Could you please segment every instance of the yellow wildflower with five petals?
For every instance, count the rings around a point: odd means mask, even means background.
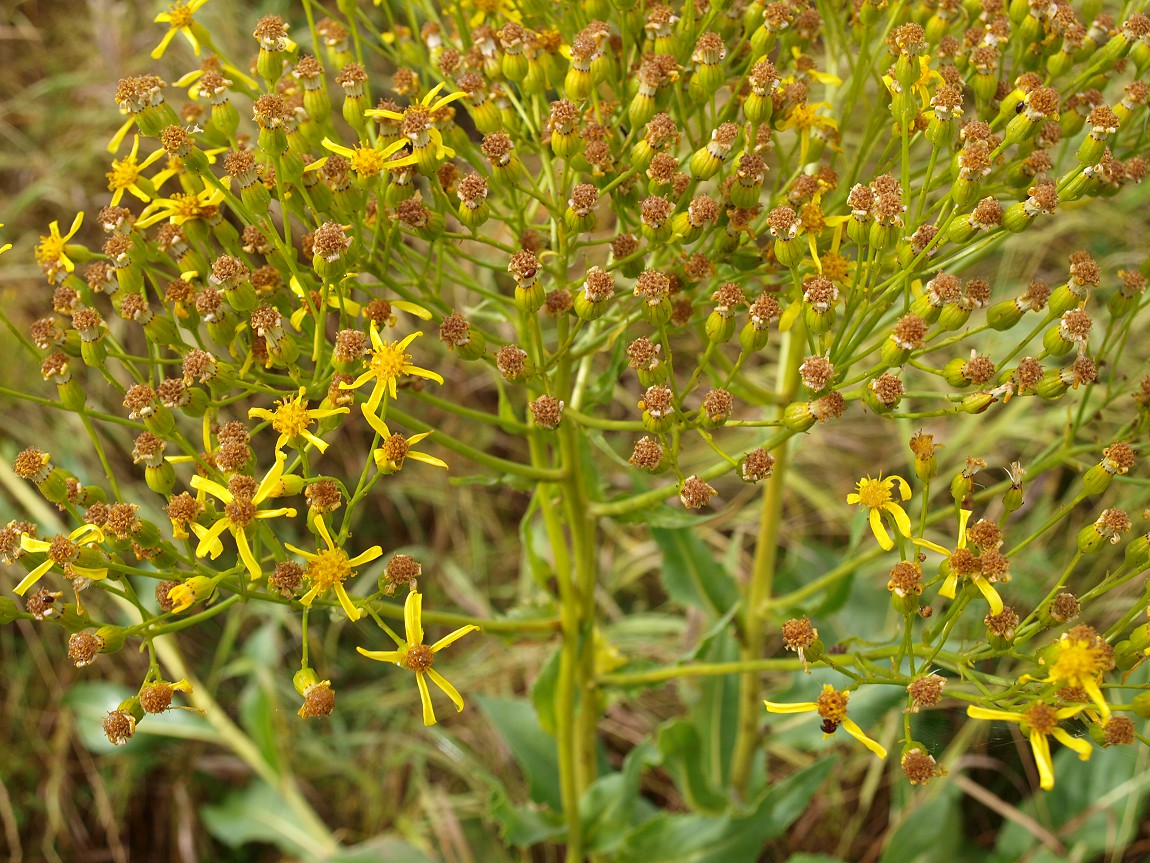
[[[299,601],[309,608],[316,597],[332,589],[349,619],[354,622],[363,615],[353,604],[344,586],[344,582],[356,574],[354,569],[382,556],[383,549],[377,545],[351,559],[344,550],[336,546],[322,517],[317,516],[313,521],[327,548],[311,553],[285,543],[286,548],[306,559],[308,564],[304,574],[311,582],[311,587]]]
[[[824,739],[830,736],[840,726],[880,758],[885,758],[887,754],[886,749],[876,741],[867,736],[857,724],[845,714],[851,692],[835,690],[830,684],[824,684],[822,691],[815,702],[786,703],[764,702],[768,712],[779,714],[792,714],[806,712],[817,712],[823,720]]]
[[[199,475],[192,477],[191,482],[192,487],[215,497],[225,504],[224,514],[209,529],[193,522],[190,526],[199,539],[195,553],[198,558],[209,554],[213,560],[222,552],[221,534],[226,530],[230,531],[236,540],[238,552],[253,581],[260,579],[262,574],[259,564],[253,553],[247,531],[257,519],[263,520],[283,516],[294,517],[297,510],[287,507],[263,510],[257,508],[283,489],[283,476],[286,457],[281,453],[277,454],[275,463],[260,482],[252,496],[238,495],[222,485]]]
[[[443,378],[436,372],[416,366],[411,363],[412,356],[405,351],[413,340],[422,335],[421,331],[410,334],[398,342],[384,341],[373,326],[369,333],[373,346],[368,364],[368,370],[350,383],[341,383],[341,389],[357,389],[374,380],[373,389],[362,409],[369,422],[371,416],[376,414],[385,394],[389,394],[392,399],[397,397],[397,379],[403,375],[413,375],[443,384]]]
[[[26,533],[21,534],[20,545],[25,552],[47,555],[46,559],[33,568],[14,588],[14,593],[22,596],[54,567],[58,566],[68,578],[92,581],[105,579],[108,571],[107,567],[88,566],[77,563],[84,551],[98,545],[104,541],[104,533],[100,527],[85,523],[66,535],[60,534],[50,540],[35,539]]]
[[[1052,736],[1061,743],[1076,752],[1082,761],[1089,760],[1093,749],[1085,740],[1077,739],[1058,726],[1058,722],[1074,716],[1085,709],[1085,705],[1072,706],[1056,709],[1042,702],[1035,702],[1024,712],[996,710],[973,705],[966,708],[970,718],[1015,722],[1028,735],[1040,776],[1040,785],[1043,790],[1051,790],[1054,785],[1054,774],[1048,737]]]
[[[356,647],[359,653],[371,659],[394,663],[415,673],[422,704],[424,726],[436,725],[436,719],[427,683],[428,677],[450,698],[460,713],[464,707],[463,699],[453,685],[432,667],[437,653],[468,633],[480,630],[477,625],[467,625],[455,630],[430,646],[423,643],[424,635],[422,624],[422,594],[417,591],[410,591],[404,604],[405,640],[401,639],[388,629],[389,634],[398,645],[398,649],[390,651],[371,651]]]
[[[169,25],[169,29],[159,44],[151,53],[152,59],[160,59],[177,33],[182,33],[192,48],[195,56],[200,56],[200,39],[206,37],[207,33],[192,17],[208,0],[179,0],[169,6],[168,11],[160,13],[153,19],[155,23],[165,23]]]
[[[84,214],[81,210],[76,216],[68,232],[61,236],[58,220],[53,220],[49,225],[49,235],[40,235],[40,241],[34,249],[34,258],[51,283],[56,283],[61,270],[67,273],[74,272],[75,265],[66,253],[66,246],[79,229],[83,221]]]
[[[113,192],[111,206],[118,206],[125,192],[130,192],[133,196],[146,203],[151,201],[155,190],[152,182],[140,175],[143,170],[167,155],[165,150],[159,148],[140,163],[136,159],[140,141],[139,135],[135,135],[131,151],[125,159],[113,160],[111,171],[106,174],[109,191]]]
[[[847,504],[856,504],[869,511],[869,523],[873,533],[881,548],[888,551],[894,547],[894,543],[883,523],[882,514],[887,512],[893,519],[899,534],[906,538],[911,538],[911,525],[909,517],[901,505],[894,501],[893,487],[897,484],[901,500],[905,501],[911,497],[911,489],[906,480],[896,475],[886,477],[872,478],[868,475],[857,482],[856,491],[847,496]]]
[[[309,431],[309,427],[317,420],[351,412],[347,407],[320,409],[308,409],[308,400],[303,398],[307,387],[300,386],[297,396],[276,401],[276,408],[272,410],[261,408],[251,408],[248,413],[249,418],[257,417],[268,421],[274,430],[281,434],[275,446],[277,455],[281,453],[284,445],[294,441],[293,445],[299,448],[299,438],[315,446],[321,453],[325,453],[329,445],[320,438]]]
[[[987,601],[992,615],[1000,614],[1004,607],[1001,597],[991,583],[982,572],[978,559],[967,547],[967,526],[973,511],[960,509],[958,541],[953,551],[925,539],[912,539],[915,544],[947,556],[942,568],[947,570],[943,585],[938,592],[943,598],[954,599],[960,577],[968,577],[983,595]]]

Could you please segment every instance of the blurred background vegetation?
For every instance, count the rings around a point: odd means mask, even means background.
[[[562,859],[555,845],[511,852],[495,828],[532,830],[526,788],[555,781],[525,696],[551,653],[543,643],[477,638],[451,676],[470,701],[468,712],[428,731],[417,725],[414,688],[391,676],[381,686],[378,665],[348,660],[355,644],[347,628],[331,623],[319,661],[339,695],[330,723],[300,723],[289,677],[299,637],[293,616],[260,610],[227,616],[178,639],[163,658],[171,677],[194,674],[223,707],[206,717],[180,712],[148,721],[132,744],[116,751],[104,741],[99,718],[137,685],[147,661],[127,650],[78,672],[67,659],[61,631],[24,622],[0,628],[0,860],[126,861],[130,860],[245,861],[332,857],[399,863]],[[961,860],[1150,860],[1150,827],[1144,818],[1150,761],[1145,750],[1099,751],[1089,764],[1059,762],[1057,790],[1038,799],[1027,795],[1028,747],[1011,726],[976,753],[968,752],[975,723],[956,739],[948,711],[936,711],[927,730],[952,775],[924,790],[911,789],[868,755],[825,748],[810,721],[770,738],[778,763],[802,767],[821,755],[841,759],[822,793],[761,859],[782,860],[795,851],[866,861]],[[120,77],[154,71],[171,81],[197,64],[180,38],[159,65],[147,57],[164,30],[151,22],[162,3],[119,0],[60,3],[3,1],[0,10],[0,197],[3,240],[16,245],[0,262],[0,302],[18,328],[43,314],[50,297],[31,250],[54,218],[66,226],[80,209],[90,216],[78,239],[96,248],[101,240],[93,216],[106,202],[107,143],[122,121],[111,96]],[[370,512],[386,550],[416,554],[431,577],[425,590],[476,616],[492,616],[520,591],[523,548],[541,540],[517,533],[527,496],[494,483],[463,482],[471,468],[462,463],[449,479],[423,472],[416,482],[392,482]],[[789,590],[834,565],[853,516],[841,502],[860,462],[908,471],[910,426],[875,425],[862,416],[820,434],[818,447],[800,447],[788,507],[788,570],[779,587]],[[1048,230],[1045,246],[1028,240],[977,266],[996,285],[1062,272],[1069,249],[1087,247],[1108,274],[1145,259],[1147,189],[1127,189],[1114,201],[1092,201],[1087,214],[1063,213]],[[612,643],[655,660],[668,660],[699,639],[693,615],[660,613],[666,598],[657,571],[665,562],[653,541],[617,526],[608,594],[628,603],[610,610]],[[57,516],[7,468],[16,452],[34,442],[75,473],[98,481],[102,471],[71,416],[4,398],[0,446],[0,518],[29,518],[49,527]],[[609,705],[601,727],[606,758],[615,765],[666,718],[725,694],[721,685],[684,682],[629,695],[627,705]],[[1029,453],[1065,409],[1056,406],[1049,415],[949,421],[943,441],[954,464],[970,453],[1002,466]],[[882,629],[891,611],[877,571],[866,571],[817,610],[825,642]],[[274,12],[298,23],[298,10],[286,2],[239,3],[216,0],[196,15],[239,59],[251,52],[250,31],[258,16]],[[697,534],[732,571],[741,572],[750,553],[755,513],[733,492],[724,511],[697,527]],[[0,352],[0,386],[49,396],[34,358],[7,337]],[[657,767],[644,777],[643,798],[664,810],[684,808],[670,777]],[[1036,523],[1048,513],[1059,489],[1032,486],[1027,493]],[[128,476],[130,441],[109,438],[113,467]],[[1143,375],[1150,343],[1132,346],[1125,376]],[[865,727],[891,708],[858,698],[857,715]],[[773,697],[791,701],[789,678],[782,677]]]

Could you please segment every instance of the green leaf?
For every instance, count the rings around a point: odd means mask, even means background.
[[[734,675],[716,675],[702,678],[698,684],[699,697],[691,709],[691,719],[698,731],[701,743],[700,761],[713,786],[721,790],[728,786],[728,772],[734,750],[739,708],[739,677]],[[710,641],[702,658],[703,662],[730,662],[738,659],[738,647],[731,627]]]
[[[555,650],[541,669],[531,689],[531,698],[539,725],[549,735],[556,735],[556,711],[555,698],[559,676],[562,648],[560,647]]]
[[[723,614],[738,600],[738,589],[733,577],[725,570],[694,531],[683,529],[676,530],[652,527],[650,533],[663,554],[663,581],[668,594],[679,603],[696,607],[718,616]]]
[[[502,789],[496,789],[492,795],[489,811],[499,826],[501,835],[508,844],[518,847],[527,847],[546,841],[558,839],[566,833],[566,825],[561,815],[553,810],[529,805],[521,806],[511,802]]]
[[[663,765],[671,774],[677,786],[692,809],[711,814],[718,814],[724,811],[728,802],[724,795],[715,790],[705,770],[703,754],[703,745],[699,733],[694,724],[682,719],[675,719],[664,725],[658,732],[657,745],[663,757]]]
[[[286,854],[317,861],[329,859],[337,851],[331,836],[307,829],[306,820],[298,818],[288,803],[278,791],[265,783],[256,781],[244,789],[231,793],[219,804],[201,806],[200,814],[206,828],[216,839],[232,848],[238,848],[250,842],[261,842],[273,845]]]
[[[563,811],[558,778],[558,764],[555,740],[541,728],[534,709],[529,702],[519,699],[508,699],[477,695],[476,700],[495,728],[506,742],[528,782],[531,799],[548,806],[556,811]]]
[[[953,859],[961,841],[961,814],[958,806],[961,796],[958,786],[948,784],[919,807],[900,813],[898,825],[888,833],[888,842],[879,863],[910,863]]]
[[[643,823],[626,838],[617,863],[723,863],[756,859],[767,841],[782,834],[806,807],[834,764],[831,759],[821,759],[808,768],[771,787],[754,810],[743,817],[670,814],[665,812]]]
[[[585,843],[589,852],[602,854],[615,851],[628,831],[637,821],[640,781],[643,767],[654,762],[653,748],[649,741],[645,741],[626,755],[622,771],[599,777],[586,791],[580,801],[580,815],[583,825]]]
[[[389,835],[382,835],[352,847],[344,849],[325,859],[325,863],[379,863],[384,860],[388,863],[441,863],[438,857],[431,857],[418,848],[397,837]]]

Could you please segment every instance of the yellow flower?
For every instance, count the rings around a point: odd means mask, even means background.
[[[906,480],[895,475],[884,478],[880,477],[876,479],[868,476],[858,481],[856,485],[856,492],[848,495],[847,502],[869,510],[869,520],[870,526],[881,548],[890,550],[895,546],[882,521],[882,512],[891,514],[900,535],[907,538],[911,538],[911,525],[909,517],[901,505],[893,500],[893,485],[898,484],[900,497],[905,502],[911,495],[911,489]]]
[[[948,573],[938,594],[945,598],[954,599],[960,576],[967,576],[983,595],[990,607],[991,614],[996,615],[1001,613],[1004,607],[1001,597],[987,578],[982,574],[978,560],[967,548],[967,524],[972,514],[971,510],[960,510],[958,542],[953,552],[933,542],[923,539],[911,539],[914,544],[930,549],[948,557],[944,564]]]
[[[830,684],[824,684],[822,692],[815,702],[789,703],[764,702],[769,713],[790,714],[806,712],[817,712],[823,720],[824,739],[834,733],[840,726],[880,758],[886,758],[887,752],[883,746],[866,735],[857,724],[845,714],[851,692],[835,690]]]
[[[342,583],[355,575],[354,568],[376,559],[383,554],[382,548],[376,545],[354,558],[349,558],[346,552],[335,546],[328,528],[321,517],[316,516],[314,523],[328,548],[311,553],[285,543],[286,548],[306,559],[308,564],[305,574],[313,585],[300,601],[309,608],[316,597],[330,590],[334,591],[343,609],[351,621],[357,621],[362,614],[353,604]]]
[[[274,430],[281,434],[276,444],[277,454],[281,452],[284,445],[293,439],[302,438],[316,447],[321,453],[325,453],[328,447],[327,443],[312,433],[308,429],[316,420],[351,412],[345,407],[326,409],[307,409],[308,401],[303,398],[306,388],[301,386],[296,397],[277,400],[275,410],[253,408],[248,411],[249,418],[258,417],[270,422]]]
[[[175,586],[168,591],[168,599],[173,603],[172,614],[178,614],[190,608],[194,603],[211,595],[215,588],[216,583],[215,579],[203,576],[194,576]]]
[[[0,254],[4,253],[12,248],[12,244],[10,242],[0,246]],[[0,223],[0,227],[4,227],[3,223]]]
[[[398,342],[384,342],[373,327],[369,333],[373,344],[368,370],[351,383],[341,383],[341,389],[357,389],[373,379],[375,383],[367,402],[362,407],[364,415],[369,418],[377,412],[385,393],[397,398],[397,380],[401,375],[410,374],[443,384],[442,376],[434,372],[411,364],[411,355],[406,353],[406,349],[415,338],[423,335],[420,331],[410,334]]]
[[[224,530],[230,530],[236,540],[238,552],[253,581],[261,578],[261,569],[252,551],[246,531],[255,519],[268,519],[280,516],[295,516],[296,510],[292,508],[261,510],[257,507],[283,488],[281,483],[286,458],[282,453],[277,453],[276,462],[261,481],[251,497],[233,495],[232,491],[216,482],[197,475],[191,478],[192,487],[212,495],[225,504],[225,514],[208,529],[193,522],[190,526],[199,539],[196,551],[196,557],[210,555],[213,560],[223,551],[220,536]]]
[[[108,571],[107,567],[94,567],[77,565],[76,561],[83,550],[97,546],[105,540],[102,529],[95,525],[83,524],[66,536],[61,534],[48,541],[35,539],[26,533],[20,535],[20,547],[26,552],[47,554],[46,559],[31,570],[14,589],[15,594],[22,596],[55,566],[59,566],[68,578],[92,581],[105,579]]]
[[[200,28],[191,16],[209,0],[179,0],[170,5],[167,12],[159,13],[154,19],[154,23],[165,23],[169,24],[169,29],[159,44],[151,53],[152,59],[159,59],[164,53],[174,36],[178,33],[182,33],[192,47],[195,56],[200,56],[200,45],[194,30]]]
[[[369,651],[357,646],[357,651],[366,657],[380,661],[394,663],[415,672],[422,703],[424,725],[429,726],[435,724],[436,720],[426,680],[428,676],[452,701],[459,712],[463,710],[464,702],[457,690],[441,675],[432,668],[436,653],[470,632],[479,630],[479,626],[467,625],[457,629],[430,646],[423,644],[424,634],[421,619],[422,594],[417,591],[408,593],[404,608],[406,642],[391,634],[399,647],[395,651]]]
[[[1043,790],[1051,790],[1054,785],[1054,775],[1048,737],[1052,736],[1061,743],[1076,752],[1081,760],[1088,760],[1092,752],[1091,746],[1084,740],[1073,738],[1056,724],[1060,721],[1074,716],[1085,708],[1085,704],[1056,709],[1042,702],[1035,702],[1024,712],[1003,711],[971,705],[967,710],[969,716],[976,719],[1011,721],[1018,723],[1023,731],[1028,733],[1040,777],[1040,785]]]
[[[140,172],[167,154],[162,148],[152,153],[141,163],[137,163],[136,157],[139,147],[139,135],[135,135],[132,148],[128,156],[121,160],[112,160],[112,171],[106,174],[108,181],[108,190],[113,192],[111,206],[118,206],[125,192],[131,192],[133,196],[146,203],[150,201],[154,190],[150,181],[140,176]],[[146,184],[147,190],[140,187],[140,180]]]
[[[224,199],[224,192],[220,189],[211,186],[195,194],[174,194],[169,198],[155,198],[142,209],[139,219],[135,223],[137,228],[147,228],[166,219],[178,226],[195,219],[204,219],[215,213]]]
[[[379,175],[385,170],[393,170],[417,163],[414,155],[394,159],[389,158],[408,144],[407,139],[400,139],[382,148],[378,148],[369,143],[360,143],[354,148],[348,148],[325,137],[321,143],[325,148],[349,160],[351,170],[360,178],[367,178]],[[309,168],[319,169],[309,164]]]
[[[401,434],[392,434],[384,421],[373,414],[368,414],[365,419],[382,438],[382,446],[373,451],[373,457],[380,472],[384,474],[391,474],[401,470],[405,461],[408,458],[445,469],[449,468],[447,463],[436,457],[412,450],[411,447],[431,435],[431,431],[420,433],[408,438]]]
[[[1048,676],[1041,680],[1024,674],[1023,679],[1055,684],[1060,688],[1080,688],[1084,690],[1098,709],[1103,718],[1108,718],[1111,712],[1100,688],[1099,683],[1104,672],[1113,666],[1104,642],[1096,637],[1092,639],[1074,636],[1070,633],[1064,633],[1055,645],[1056,654]]]
[[[383,117],[402,123],[403,137],[398,140],[405,143],[410,142],[413,148],[413,154],[400,160],[389,162],[388,167],[419,163],[418,152],[430,144],[434,146],[434,159],[454,157],[456,151],[444,145],[442,134],[432,123],[432,117],[444,107],[452,102],[465,97],[466,93],[457,91],[436,99],[439,92],[446,86],[446,82],[441,82],[421,99],[404,109],[402,113],[383,109],[370,109],[364,112],[365,116],[376,118]],[[393,152],[400,148],[391,149],[395,145],[389,145],[388,151]]]
[[[74,271],[75,266],[66,253],[66,245],[79,229],[83,221],[84,213],[78,212],[67,234],[61,236],[58,221],[51,221],[49,235],[40,235],[40,241],[33,251],[36,261],[52,283],[56,282],[60,270],[70,273]]]

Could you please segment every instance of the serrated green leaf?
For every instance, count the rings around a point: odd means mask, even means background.
[[[668,593],[676,602],[698,608],[717,616],[723,615],[738,599],[738,589],[733,578],[714,557],[695,532],[683,529],[673,530],[652,527],[650,533],[664,555],[661,569],[664,585]]]

